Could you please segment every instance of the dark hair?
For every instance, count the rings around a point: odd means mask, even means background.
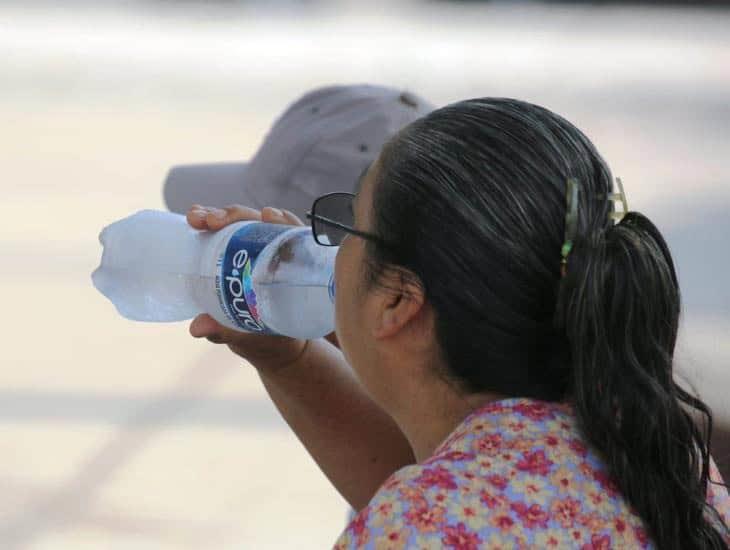
[[[542,107],[511,99],[486,98],[459,102],[436,111],[404,128],[382,151],[375,176],[372,230],[395,247],[367,242],[369,283],[376,283],[385,268],[396,268],[417,279],[435,312],[436,336],[451,379],[467,392],[490,391],[509,396],[525,396],[549,401],[569,400],[573,405],[584,436],[603,458],[622,494],[645,522],[659,548],[727,548],[720,531],[727,532],[727,525],[706,499],[709,478],[711,411],[702,401],[681,389],[672,378],[672,364],[680,310],[679,286],[669,250],[659,231],[645,216],[632,211],[616,225],[611,221],[613,181],[609,168],[590,141],[568,121]],[[577,233],[565,276],[561,278],[560,253],[565,237],[566,181],[572,177],[579,183]],[[705,426],[695,423],[690,413],[703,417]]]

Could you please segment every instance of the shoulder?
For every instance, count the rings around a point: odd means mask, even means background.
[[[338,541],[339,548],[458,547],[470,548],[485,547],[580,547],[584,545],[614,543],[632,547],[647,547],[648,541],[640,520],[632,515],[599,460],[582,440],[570,411],[563,407],[523,400],[490,405],[468,417],[425,462],[405,467],[391,476],[349,526]]]
[[[447,457],[403,468],[388,479],[365,508],[351,522],[336,544],[335,548],[437,548],[452,547],[475,548],[485,546],[519,548],[519,539],[512,535],[504,524],[500,527],[499,522],[504,521],[507,514],[501,518],[484,514],[485,502],[493,503],[488,494],[480,492],[480,486],[475,482],[475,474],[464,468],[453,467],[455,463],[464,466],[474,458],[452,453]]]
[[[556,432],[566,436],[572,431],[566,416],[551,407],[520,400],[513,403],[494,403],[476,411],[457,427],[425,462],[404,467],[392,475],[381,487],[370,502],[349,525],[337,543],[342,548],[398,547],[399,543],[407,547],[445,547],[453,541],[467,541],[467,547],[492,546],[517,547],[526,540],[526,530],[518,515],[526,516],[529,506],[522,508],[520,494],[544,491],[547,480],[544,476],[552,466],[555,453],[548,450]]]
[[[379,547],[406,547],[411,534],[405,528],[403,515],[404,508],[400,495],[400,488],[407,486],[407,479],[412,476],[413,470],[417,469],[416,464],[402,468],[388,478],[368,504],[353,519],[339,538],[334,549]]]

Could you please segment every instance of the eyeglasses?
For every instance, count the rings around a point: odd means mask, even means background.
[[[315,241],[322,246],[339,246],[347,235],[350,234],[388,246],[387,242],[375,235],[354,229],[354,216],[353,201],[356,194],[344,192],[335,192],[321,196],[314,201],[311,210],[305,214],[311,221],[312,230]]]

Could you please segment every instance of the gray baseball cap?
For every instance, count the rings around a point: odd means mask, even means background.
[[[359,175],[378,155],[383,144],[405,126],[433,110],[433,106],[410,92],[393,88],[371,85],[326,86],[311,91],[289,106],[274,124],[257,152],[249,162],[226,162],[175,166],[168,172],[163,191],[164,201],[171,211],[185,214],[192,204],[221,207],[231,204],[241,204],[257,208],[268,206],[286,208],[302,218],[316,197],[334,191],[352,191]]]

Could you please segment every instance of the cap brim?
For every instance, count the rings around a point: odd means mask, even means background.
[[[216,163],[212,164],[181,165],[171,168],[167,175],[163,188],[163,196],[165,204],[170,211],[185,214],[193,204],[215,207],[222,207],[232,204],[242,204],[254,207],[258,207],[253,198],[247,196],[245,182],[247,163]]]

